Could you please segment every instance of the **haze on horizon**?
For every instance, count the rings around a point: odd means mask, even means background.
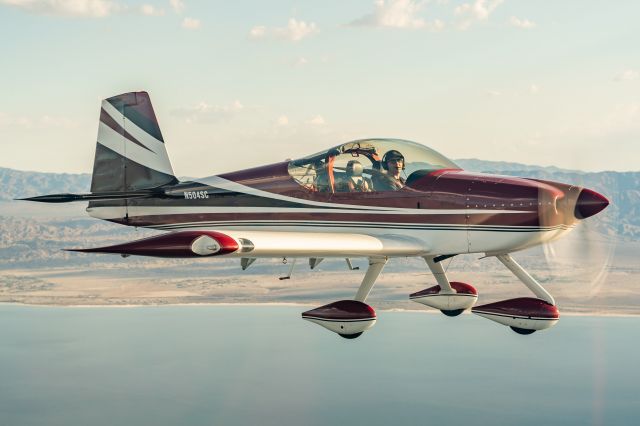
[[[150,93],[176,175],[202,176],[302,156],[349,140],[370,137],[397,137],[421,142],[452,158],[475,158],[586,170],[638,170],[640,127],[640,54],[638,50],[640,3],[628,0],[610,3],[592,1],[434,0],[274,1],[270,2],[79,0],[0,0],[0,51],[3,57],[0,106],[0,167],[53,172],[91,172],[101,99],[124,92],[144,89]]]

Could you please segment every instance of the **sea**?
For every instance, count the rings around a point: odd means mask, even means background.
[[[226,305],[127,307],[52,307],[0,305],[0,425],[431,425],[640,425],[640,317],[563,316],[555,328],[524,337],[488,320],[467,313],[455,318],[421,312],[378,312],[378,323],[358,339],[347,340],[300,318],[305,306]]]

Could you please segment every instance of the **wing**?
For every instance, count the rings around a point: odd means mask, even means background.
[[[296,232],[248,231],[190,230],[174,232],[116,245],[104,247],[84,249],[72,249],[68,251],[107,253],[179,258],[216,256],[233,257],[347,257],[391,257],[418,256],[428,253],[428,248],[423,241],[409,236],[393,234],[373,235],[354,233],[318,233]]]

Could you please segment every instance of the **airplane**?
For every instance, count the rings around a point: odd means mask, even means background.
[[[174,174],[148,92],[129,92],[102,100],[90,194],[58,194],[30,197],[23,200],[53,203],[89,200],[87,212],[93,217],[128,226],[149,228],[169,232],[147,238],[104,247],[75,249],[69,251],[178,258],[238,258],[244,271],[258,258],[307,259],[312,270],[325,258],[345,258],[352,269],[350,258],[368,258],[368,267],[353,299],[337,301],[302,313],[302,317],[350,340],[372,327],[377,319],[375,310],[365,302],[375,282],[390,257],[422,257],[438,284],[409,295],[410,299],[454,317],[468,310],[525,335],[554,326],[560,318],[554,298],[511,257],[511,253],[558,239],[575,227],[577,223],[602,211],[610,203],[603,195],[586,188],[557,182],[466,171],[436,151],[418,143],[397,139],[370,138],[347,142],[306,157],[188,181],[180,181]],[[468,252],[497,257],[536,297],[522,297],[476,306],[478,291],[468,283],[449,281],[441,261]]]

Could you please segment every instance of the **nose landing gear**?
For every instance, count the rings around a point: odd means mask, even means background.
[[[431,257],[425,257],[424,259],[436,279],[438,285],[413,293],[409,296],[411,300],[439,310],[445,315],[450,317],[454,317],[459,315],[467,309],[471,308],[476,302],[478,297],[476,289],[472,286],[468,284],[460,282],[449,282],[445,272],[440,262]]]

